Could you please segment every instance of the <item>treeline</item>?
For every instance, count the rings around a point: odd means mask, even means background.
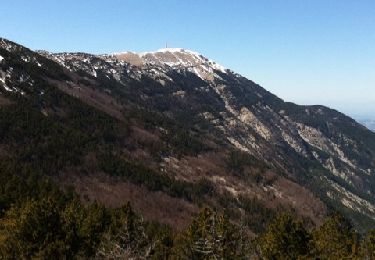
[[[148,179],[152,173],[142,166],[133,165],[120,160],[111,161],[110,158],[103,158],[103,167],[113,174],[119,174],[134,182],[139,182],[151,189],[162,190],[173,196],[196,200],[208,195],[216,196],[221,208],[227,208],[226,212],[219,212],[209,209],[205,209],[195,217],[187,228],[180,232],[174,232],[169,227],[143,221],[131,208],[129,204],[117,209],[109,209],[96,203],[89,205],[82,205],[74,192],[68,191],[63,192],[45,177],[35,173],[17,175],[9,162],[4,161],[0,162],[0,259],[28,259],[32,258],[45,259],[93,259],[216,259],[247,259],[251,258],[270,259],[315,259],[373,259],[375,255],[375,230],[362,238],[345,219],[338,215],[331,216],[320,228],[312,229],[303,222],[295,219],[292,215],[280,214],[265,207],[259,201],[246,198],[232,199],[228,196],[220,196],[204,181],[196,186],[191,186],[181,183],[181,187],[174,189],[173,181],[155,176],[156,180]],[[193,197],[185,197],[185,191],[193,192]],[[249,234],[250,229],[259,235],[255,238]],[[243,209],[243,216],[237,216],[239,208]]]
[[[304,223],[287,214],[280,214],[267,226],[266,230],[254,238],[241,223],[234,224],[225,212],[221,213],[208,208],[203,209],[191,222],[187,228],[179,232],[174,232],[168,227],[153,223],[146,222],[133,211],[129,203],[119,209],[109,209],[95,203],[88,206],[83,206],[76,197],[69,197],[60,194],[56,195],[51,195],[38,199],[28,199],[21,204],[8,209],[0,220],[0,258],[5,259],[131,259],[375,259],[375,230],[361,237],[343,217],[337,214],[331,216],[319,227],[308,229]]]

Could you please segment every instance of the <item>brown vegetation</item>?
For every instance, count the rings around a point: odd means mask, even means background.
[[[197,206],[182,199],[175,198],[171,197],[164,193],[150,191],[144,187],[135,185],[125,181],[120,178],[113,177],[99,173],[97,174],[84,175],[70,174],[62,174],[58,177],[60,182],[64,187],[72,186],[77,193],[79,194],[83,201],[90,202],[96,201],[113,208],[120,207],[131,201],[132,205],[136,211],[142,214],[146,220],[153,221],[157,221],[164,224],[168,224],[175,229],[181,229],[187,226],[191,218],[198,210]]]

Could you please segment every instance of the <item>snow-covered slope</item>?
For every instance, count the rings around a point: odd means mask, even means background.
[[[194,73],[203,79],[212,79],[213,76],[218,76],[214,71],[219,71],[225,74],[227,70],[222,66],[215,62],[211,60],[206,58],[200,54],[196,52],[179,48],[165,48],[154,52],[150,52],[138,53],[129,52],[117,53],[111,55],[119,60],[123,60],[133,65],[141,67],[157,66],[161,66],[167,69],[180,69],[182,68]]]

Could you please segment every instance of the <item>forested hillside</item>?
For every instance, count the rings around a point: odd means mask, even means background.
[[[5,39],[0,39],[0,258],[27,258],[170,259],[244,259],[251,258],[280,259],[313,258],[332,259],[373,257],[375,217],[374,196],[375,134],[339,112],[320,106],[303,107],[283,101],[249,80],[195,53],[179,49],[145,54],[131,61],[128,54],[98,56],[81,53],[60,53],[35,52]]]

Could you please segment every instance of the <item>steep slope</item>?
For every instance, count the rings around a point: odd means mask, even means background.
[[[360,120],[361,123],[369,129],[373,131],[375,131],[375,120],[370,120],[371,119],[367,120]]]
[[[98,109],[117,122],[125,122],[131,133],[120,139],[114,135],[115,142],[110,142],[117,152],[111,154],[110,159],[102,161],[90,173],[103,172],[124,177],[121,171],[123,165],[123,156],[143,165],[147,160],[147,168],[161,176],[163,181],[179,183],[174,191],[162,185],[146,184],[137,177],[125,176],[126,181],[180,199],[181,211],[192,212],[198,203],[244,208],[243,198],[260,200],[267,208],[283,207],[292,208],[299,214],[318,222],[326,212],[324,204],[343,212],[362,229],[374,224],[375,214],[374,200],[375,134],[341,113],[322,106],[300,106],[285,102],[251,81],[194,52],[182,49],[165,49],[148,53],[122,53],[110,55],[93,55],[82,53],[67,53],[53,54],[45,52],[34,53],[6,40],[1,40],[1,84],[3,88],[2,99],[13,103],[14,97],[39,100],[40,111],[48,117],[66,114],[67,107],[60,107],[41,100],[46,90],[41,88],[40,82],[80,100],[90,108]],[[125,198],[119,198],[120,191],[131,189],[122,179],[97,178],[95,183],[80,174],[82,166],[72,170],[61,169],[60,183],[72,185],[92,199],[100,199],[105,192],[112,205],[122,204]],[[82,152],[88,159],[90,154],[98,161],[99,151],[108,149],[96,144],[93,149]],[[139,195],[134,201],[140,211],[148,211]],[[228,200],[230,204],[221,204],[217,197]],[[198,186],[203,190],[188,196]],[[38,99],[30,93],[38,88]],[[102,185],[107,185],[106,191],[97,192]],[[10,56],[17,61],[9,64]],[[110,192],[115,186],[118,192]],[[172,223],[175,216],[166,222]],[[123,196],[131,196],[125,192]]]

